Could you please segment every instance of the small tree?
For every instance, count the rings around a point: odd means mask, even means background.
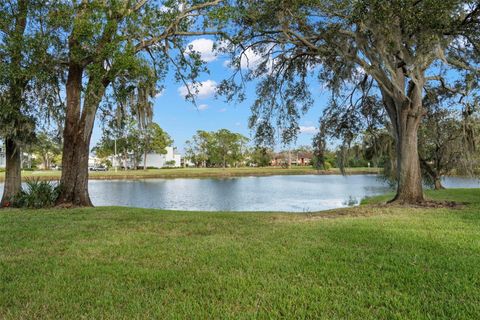
[[[186,142],[186,158],[193,162],[198,166],[219,166],[225,168],[229,165],[232,166],[236,165],[243,160],[246,152],[246,146],[249,139],[240,134],[232,132],[226,129],[221,129],[215,132],[208,132],[200,130],[197,133],[192,139]]]
[[[156,123],[150,123],[143,134],[144,138],[143,143],[144,165],[144,170],[148,169],[147,168],[147,157],[148,153],[153,152],[160,154],[167,154],[166,147],[172,145],[173,141],[167,133]]]
[[[455,94],[442,88],[434,88],[429,91],[424,101],[427,112],[423,120],[419,132],[419,152],[424,181],[431,185],[437,190],[444,188],[441,182],[442,177],[453,172],[473,175],[479,163],[476,147],[478,140],[475,133],[479,128],[480,123],[477,114],[478,110],[469,110],[468,106],[462,110],[459,110],[459,105],[455,98]]]
[[[36,137],[35,141],[30,150],[37,156],[38,156],[42,159],[43,169],[47,170],[50,169],[53,162],[55,158],[61,154],[61,145],[57,138],[46,132],[40,132]]]
[[[262,167],[270,166],[273,156],[273,151],[270,149],[266,147],[261,147],[257,146],[251,151],[250,156],[250,161],[257,166]]]
[[[187,140],[185,145],[185,158],[189,160],[194,163],[196,167],[207,167],[209,158],[213,143],[213,137],[211,133],[202,130],[198,130],[191,140]]]
[[[226,129],[221,129],[213,133],[214,141],[211,152],[211,161],[215,163],[219,164],[225,169],[229,165],[234,165],[243,160],[244,151],[248,139],[240,134],[231,132]]]

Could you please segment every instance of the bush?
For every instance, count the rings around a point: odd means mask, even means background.
[[[37,179],[26,180],[26,186],[15,198],[13,202],[13,207],[32,208],[36,208],[34,209],[53,207],[57,198],[58,198],[60,191],[60,187],[58,183],[53,183],[49,181],[41,181]]]
[[[332,165],[329,161],[325,161],[324,166],[325,170],[329,170],[332,169],[333,166]]]
[[[174,160],[169,160],[171,161],[167,161],[166,160],[165,165],[169,167],[174,167],[176,165],[176,161]]]

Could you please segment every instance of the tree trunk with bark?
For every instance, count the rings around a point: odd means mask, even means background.
[[[422,94],[423,88],[422,75],[419,76],[416,82],[410,81],[405,89],[405,76],[402,70],[399,68],[396,80],[396,90],[401,89],[403,93],[395,95],[391,95],[382,90],[383,100],[392,125],[396,142],[397,170],[397,192],[395,197],[390,202],[405,204],[411,204],[422,203],[424,200],[420,162],[418,150],[418,131],[423,115]]]
[[[147,158],[148,152],[147,154],[147,149],[145,149],[144,152],[143,170],[147,170]]]
[[[419,158],[418,149],[417,135],[419,124],[419,119],[409,116],[409,119],[405,123],[405,130],[401,130],[397,140],[397,166],[398,184],[396,196],[392,201],[403,203],[420,203],[424,201],[422,182],[422,177]]]
[[[1,202],[1,206],[9,206],[14,198],[21,190],[21,159],[20,154],[21,152],[16,142],[12,139],[6,139],[5,144],[6,163],[5,178],[4,190]]]
[[[442,183],[440,177],[436,177],[434,180],[434,189],[436,190],[440,190],[445,189],[445,188]]]
[[[66,120],[63,135],[64,142],[63,147],[61,187],[60,197],[57,200],[57,206],[93,206],[88,193],[88,164],[89,134],[82,128],[84,121],[82,121],[81,98],[82,80],[84,69],[80,66],[72,64],[69,68],[68,78],[66,86],[67,102]]]
[[[61,190],[60,195],[56,202],[57,206],[68,207],[89,207],[93,206],[89,196],[88,187],[88,175],[89,177],[88,165],[90,146],[90,142],[97,110],[103,96],[106,87],[109,83],[103,82],[97,78],[91,77],[88,83],[82,109],[81,100],[82,79],[84,71],[84,67],[74,64],[70,64],[66,88],[67,92],[67,106],[65,126],[63,136],[64,141],[62,163]]]
[[[12,200],[21,191],[21,167],[22,165],[20,148],[14,136],[7,134],[5,141],[5,154],[6,160],[5,175],[4,190],[0,205],[3,206],[9,205]],[[9,80],[10,82],[8,90],[10,94],[9,98],[11,106],[14,108],[15,117],[21,116],[21,110],[23,97],[23,93],[27,85],[27,80],[22,69],[23,51],[23,45],[14,45],[10,50],[11,60],[9,68],[11,68],[12,76]],[[17,12],[15,18],[15,26],[12,35],[6,36],[13,38],[9,40],[15,39],[16,44],[22,42],[26,28],[29,2],[21,0],[17,4]],[[15,126],[17,126],[16,119],[14,119]]]
[[[422,158],[420,158],[421,166],[424,171],[429,175],[433,182],[433,186],[435,190],[440,190],[446,188],[442,185],[441,178],[442,176],[438,167],[439,167],[439,165],[437,161],[433,166]]]

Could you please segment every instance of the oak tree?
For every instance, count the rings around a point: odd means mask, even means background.
[[[88,160],[90,141],[98,109],[106,95],[111,91],[118,99],[119,108],[132,91],[146,83],[158,83],[166,74],[169,66],[174,66],[178,80],[195,79],[204,68],[197,53],[186,53],[183,37],[207,34],[216,32],[215,23],[221,16],[216,11],[222,0],[202,1],[167,1],[161,2],[145,0],[131,1],[119,0],[99,1],[95,0],[89,1],[84,0],[70,2],[58,7],[55,13],[60,27],[64,28],[68,36],[65,40],[65,63],[67,71],[66,89],[66,117],[63,136],[64,141],[61,184],[62,188],[57,204],[61,206],[92,206],[88,191]]]
[[[346,106],[356,109],[367,103],[372,92],[381,96],[382,107],[391,124],[396,144],[397,172],[397,193],[394,200],[401,203],[417,203],[423,201],[422,179],[418,151],[418,130],[425,112],[422,102],[426,85],[436,82],[447,83],[464,71],[471,72],[474,77],[478,77],[480,9],[478,1],[442,0],[391,0],[334,1],[316,0],[276,0],[270,1],[238,0],[237,12],[232,19],[238,27],[237,37],[231,37],[234,56],[231,63],[237,72],[220,86],[220,92],[231,98],[235,92],[241,90],[245,80],[258,80],[257,91],[258,97],[252,107],[253,113],[250,124],[256,130],[259,140],[272,140],[278,132],[284,140],[292,140],[299,131],[298,121],[303,113],[311,107],[314,101],[310,88],[311,82],[316,76],[331,93],[331,106]],[[242,72],[250,60],[251,71]]]

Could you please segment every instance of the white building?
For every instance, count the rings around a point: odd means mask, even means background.
[[[3,142],[0,141],[0,168],[5,168],[6,164],[6,159],[4,146]]]
[[[174,147],[166,147],[167,154],[163,154],[151,153],[147,154],[146,165],[148,167],[156,168],[173,167],[181,167],[181,156]],[[143,155],[140,164],[142,166],[144,162]]]

